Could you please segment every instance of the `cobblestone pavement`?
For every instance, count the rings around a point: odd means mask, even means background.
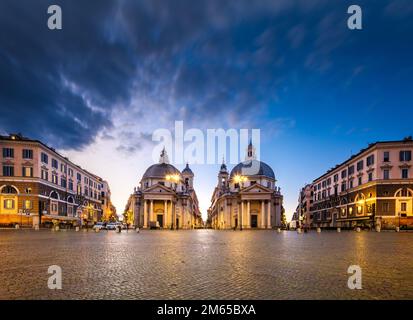
[[[413,233],[376,232],[331,232],[299,234],[292,232],[277,233],[273,231],[221,231],[205,230],[183,231],[142,231],[138,234],[130,231],[119,234],[105,231],[100,233],[68,231],[64,232],[17,230],[0,230],[0,299],[397,299],[413,299]],[[63,290],[51,290],[47,288],[48,267],[52,265],[59,265],[63,272]],[[361,265],[363,290],[350,290],[347,286],[348,275],[347,270],[350,265]]]

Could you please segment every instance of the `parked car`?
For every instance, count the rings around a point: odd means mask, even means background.
[[[98,222],[93,226],[93,230],[97,229],[101,230],[105,230],[106,228],[106,224],[102,222]]]
[[[107,227],[107,230],[116,230],[117,226],[118,226],[121,224],[116,222],[114,223],[108,223],[106,227]]]

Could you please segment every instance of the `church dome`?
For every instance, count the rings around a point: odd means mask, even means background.
[[[275,176],[274,172],[270,166],[265,163],[264,162],[253,159],[254,160],[248,160],[240,163],[233,168],[230,174],[231,179],[232,178],[237,175],[250,176],[264,176],[275,180]],[[257,173],[251,173],[247,172],[251,170],[252,166],[254,168],[259,168]]]
[[[189,167],[189,164],[187,163],[185,168],[183,169],[182,173],[185,174],[192,175],[192,176],[194,175],[192,171]]]
[[[146,171],[143,176],[144,180],[146,178],[164,178],[168,175],[180,175],[180,171],[172,165],[167,163],[160,163],[152,165],[146,170]]]

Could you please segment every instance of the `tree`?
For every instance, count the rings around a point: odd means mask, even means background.
[[[285,211],[284,207],[282,207],[281,220],[281,222],[282,228],[286,228],[287,226],[287,221],[285,213]]]

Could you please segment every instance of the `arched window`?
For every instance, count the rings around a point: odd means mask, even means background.
[[[395,197],[412,197],[413,195],[413,191],[410,189],[406,188],[402,188],[402,189],[397,190],[395,194]]]
[[[1,193],[10,194],[17,194],[18,192],[18,191],[15,187],[10,185],[8,185],[4,186],[1,190]]]
[[[57,192],[56,191],[52,191],[50,194],[50,198],[57,199],[59,199],[59,196]]]
[[[74,201],[73,197],[69,196],[67,200],[68,203],[74,203]]]

